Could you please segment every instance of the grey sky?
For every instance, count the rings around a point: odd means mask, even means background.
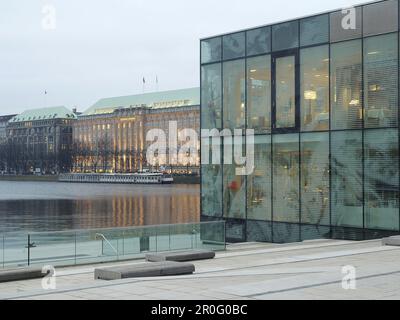
[[[1,0],[0,8],[0,114],[18,113],[26,109],[54,105],[77,106],[81,110],[86,109],[100,98],[105,97],[142,93],[142,76],[146,78],[146,92],[155,91],[156,74],[159,80],[159,90],[175,89],[199,86],[199,39],[207,36],[270,23],[357,4],[363,0],[195,0]],[[46,31],[42,28],[42,7],[47,4],[53,5],[56,10],[56,30]],[[46,89],[49,95],[44,95]]]

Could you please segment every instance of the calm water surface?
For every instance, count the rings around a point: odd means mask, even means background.
[[[0,181],[0,232],[55,231],[78,229],[103,228],[198,222],[200,214],[200,189],[198,185],[173,185],[169,186],[93,184],[72,184],[53,182],[16,182]]]

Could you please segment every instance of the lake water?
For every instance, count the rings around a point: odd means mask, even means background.
[[[16,182],[0,181],[0,232],[56,231],[82,229],[121,227],[198,222],[200,215],[200,189],[198,185],[124,185],[102,184],[73,184],[53,182]]]

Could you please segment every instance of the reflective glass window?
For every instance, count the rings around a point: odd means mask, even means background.
[[[285,134],[283,135],[274,135],[273,138],[273,221],[280,222],[286,222],[299,223],[299,138],[298,134]]]
[[[245,122],[245,60],[234,60],[236,61],[225,62],[223,65],[223,92],[224,96],[223,101],[223,120],[224,128],[235,129],[239,129],[244,128]]]
[[[362,143],[362,132],[357,130],[351,131],[331,132],[331,158],[332,182],[331,186],[332,220],[332,224],[337,226],[352,227],[363,227],[363,173],[362,160],[363,156]]]
[[[263,28],[256,29],[248,31],[247,32],[247,55],[255,55],[259,54],[268,53],[271,51],[271,28],[269,27],[265,27]]]
[[[254,162],[255,168],[252,175],[248,176],[247,181],[247,205],[248,209],[247,214],[248,219],[256,220],[271,221],[271,189],[272,185],[271,172],[271,136],[255,136],[254,155]],[[248,157],[253,155],[247,154]]]
[[[272,26],[272,30],[273,40],[272,38],[273,51],[278,51],[290,49],[295,48],[299,46],[299,25],[298,21],[289,22],[280,24]]]
[[[246,33],[242,32],[241,33],[237,33],[229,35],[224,36],[223,39],[223,58],[224,60],[243,57],[245,54],[245,34]]]
[[[307,46],[316,44],[329,42],[329,15],[322,15],[320,16],[312,17],[301,20],[300,24],[301,36],[301,46]]]
[[[201,111],[202,129],[208,129],[221,128],[222,123],[221,118],[222,109],[221,111],[222,101],[222,92],[221,64],[213,64],[211,65],[202,66],[201,71],[201,96],[202,100]]]
[[[329,133],[302,133],[301,137],[301,219],[302,223],[322,225],[329,225],[330,221],[329,196]]]
[[[362,10],[359,6],[358,8],[346,9],[342,11],[338,11],[330,14],[330,38],[331,42],[337,42],[341,41],[354,39],[361,38],[362,34]]]
[[[374,229],[399,230],[399,174],[398,129],[382,129],[380,130],[369,130],[365,131],[365,209],[365,218],[366,228]]]
[[[275,88],[276,92],[275,101],[276,99],[276,121],[275,125],[277,129],[286,128],[292,128],[296,126],[296,67],[295,56],[286,56],[284,57],[276,58],[275,68],[276,82]]]
[[[388,1],[382,1],[378,3],[370,4],[363,7],[363,28],[364,36],[368,36],[386,33],[393,32],[398,30],[398,0],[390,0]]]
[[[224,216],[225,218],[242,219],[246,219],[246,189],[245,176],[239,175],[237,173],[237,166],[229,153],[225,151],[229,147],[232,151],[232,155],[235,151],[234,148],[241,148],[236,150],[242,154],[245,149],[245,145],[235,145],[232,139],[224,138],[224,153],[223,178],[223,190]]]
[[[301,85],[301,93],[302,97],[301,102],[301,125],[302,131],[318,131],[329,130],[329,46],[323,46],[321,47],[315,47],[301,50],[300,59]]]
[[[204,136],[201,140],[201,158],[202,162],[201,173],[201,182],[202,186],[201,190],[202,212],[203,216],[216,217],[222,217],[222,177],[221,140],[219,133],[214,140],[214,134],[209,136]]]
[[[362,127],[362,77],[362,46],[360,40],[346,42],[333,44],[331,47],[331,107],[332,129],[349,129]]]
[[[271,57],[269,56],[262,56],[248,59],[247,62],[247,117],[248,129],[254,129],[256,133],[265,133],[271,131]]]
[[[222,56],[222,52],[221,37],[216,37],[218,38],[214,38],[206,40],[201,41],[201,63],[207,63],[220,61]]]
[[[364,80],[365,114],[365,127],[369,128],[388,127],[396,127],[398,123],[398,33],[367,38],[364,41]]]

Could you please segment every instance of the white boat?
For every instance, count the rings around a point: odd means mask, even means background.
[[[59,182],[84,183],[98,183],[131,184],[172,184],[174,180],[172,175],[165,174],[160,172],[153,173],[145,172],[146,173],[123,174],[89,174],[75,173],[61,174],[58,179]]]

